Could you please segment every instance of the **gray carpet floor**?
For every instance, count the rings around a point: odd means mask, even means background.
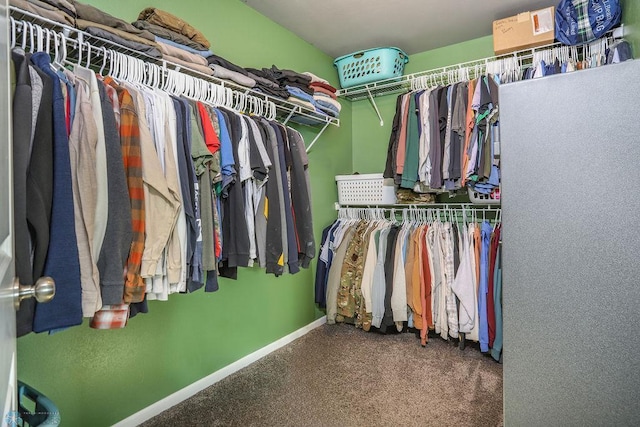
[[[437,337],[431,337],[426,347],[420,347],[420,341],[411,333],[385,335],[364,332],[349,325],[324,325],[186,400],[146,422],[142,426],[404,426],[502,426],[502,366],[472,347],[461,350],[456,346]]]

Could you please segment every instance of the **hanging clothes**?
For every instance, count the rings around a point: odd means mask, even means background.
[[[368,331],[373,329],[383,333],[401,332],[407,328],[418,329],[421,345],[427,345],[430,331],[446,340],[465,340],[479,342],[482,352],[490,351],[493,357],[499,359],[502,349],[502,331],[501,284],[499,258],[500,234],[499,214],[492,220],[494,225],[488,220],[479,221],[463,212],[433,210],[427,213],[406,210],[402,220],[381,218],[381,210],[359,210],[355,212],[347,209],[341,212],[337,220],[323,230],[319,267],[316,275],[315,298],[320,306],[326,305],[328,324],[346,322]]]
[[[24,301],[18,315],[18,334],[58,330],[82,323],[83,316],[91,318],[90,326],[99,329],[124,328],[129,317],[148,311],[147,300],[167,300],[172,293],[218,290],[220,276],[236,278],[237,268],[258,265],[275,276],[309,267],[316,251],[312,220],[309,162],[300,132],[262,117],[240,113],[119,76],[103,76],[75,63],[65,68],[51,62],[48,52],[29,54],[14,49],[11,57],[16,77],[13,96],[14,117],[22,119],[14,124],[14,180],[18,190],[14,202],[17,236],[22,236],[16,247],[17,273],[23,283],[32,284],[35,276],[50,275],[57,283],[57,298],[47,305]]]
[[[446,192],[455,193],[467,188],[482,194],[490,194],[499,189],[499,149],[498,80],[492,76],[483,76],[476,80],[458,82],[445,86],[436,86],[400,95],[396,103],[396,109],[389,143],[384,178],[393,178],[398,187],[417,193],[437,193]]]

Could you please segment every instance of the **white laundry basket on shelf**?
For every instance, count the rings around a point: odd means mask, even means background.
[[[501,203],[501,199],[500,188],[496,189],[492,193],[488,194],[482,194],[474,191],[470,188],[467,188],[469,197],[471,203],[478,204],[483,204],[498,205]]]
[[[382,173],[374,174],[339,175],[335,177],[337,183],[338,193],[338,201],[340,205],[390,205],[396,203],[395,185],[385,185],[385,180]]]

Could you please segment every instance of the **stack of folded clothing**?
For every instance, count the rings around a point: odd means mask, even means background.
[[[9,0],[10,5],[44,18],[48,19],[52,21],[67,25],[75,26],[75,22],[76,10],[71,0]]]
[[[330,85],[328,81],[317,76],[309,72],[305,72],[304,75],[308,76],[311,80],[309,86],[313,91],[313,98],[316,109],[324,113],[333,117],[339,117],[341,109],[341,104],[337,101],[337,97],[336,95],[337,89]]]
[[[181,19],[165,11],[152,7],[144,9],[139,15],[137,20],[132,25],[138,30],[152,35],[160,50],[162,58],[173,63],[187,67],[208,75],[214,75],[213,71],[209,68],[207,58],[212,55],[209,42],[202,33]]]
[[[276,98],[286,99],[289,97],[289,93],[285,88],[281,88],[279,83],[271,69],[263,68],[264,69],[248,68],[244,69],[248,72],[248,76],[255,80],[256,84],[254,90]]]
[[[313,97],[313,96],[298,87],[294,86],[287,85],[285,86],[289,94],[287,101],[295,104],[300,105],[311,110],[317,111]]]
[[[311,82],[311,78],[305,75],[291,70],[283,69],[278,69],[274,64],[270,70],[275,80],[279,83],[280,87],[286,89],[289,94],[286,100],[312,110],[316,111],[313,95],[313,90],[308,86]]]
[[[239,85],[249,88],[254,88],[256,85],[256,81],[250,77],[248,72],[243,68],[217,55],[212,55],[207,58],[209,68],[211,69],[214,76],[218,78],[232,81]]]
[[[90,34],[119,44],[128,48],[145,54],[155,58],[162,58],[159,47],[155,40],[155,36],[147,31],[141,30],[126,22],[92,6],[75,1],[74,4],[77,18],[76,23],[77,28],[85,31]]]

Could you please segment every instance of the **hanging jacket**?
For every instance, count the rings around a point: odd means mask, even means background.
[[[291,196],[294,215],[297,240],[298,260],[301,267],[308,268],[311,260],[315,257],[315,243],[312,220],[312,212],[310,188],[307,177],[309,163],[305,148],[303,139],[299,132],[287,127],[287,132],[291,156]]]
[[[52,79],[53,87],[53,192],[50,231],[50,243],[44,268],[44,274],[53,278],[56,282],[56,298],[45,304],[36,304],[33,331],[38,332],[80,324],[82,320],[80,272],[73,212],[73,196],[71,184],[71,171],[68,140],[66,131],[64,99],[59,79],[51,69],[49,55],[40,51],[32,56],[32,62]]]
[[[28,219],[28,197],[27,190],[28,186],[29,146],[30,146],[32,117],[33,112],[31,82],[29,71],[29,64],[23,53],[13,50],[12,57],[16,78],[12,104],[12,120],[13,178],[13,202],[15,275],[23,285],[32,285],[34,281],[30,251],[30,237]],[[35,304],[30,298],[20,303],[20,310],[17,314],[18,337],[31,331]]]
[[[108,185],[108,201],[109,211],[105,236],[101,250],[98,256],[97,264],[100,274],[100,282],[102,303],[106,305],[121,304],[123,299],[124,281],[123,272],[125,268],[132,240],[132,220],[131,209],[119,134],[113,108],[107,96],[103,83],[99,82],[98,88],[102,105],[106,152]]]

